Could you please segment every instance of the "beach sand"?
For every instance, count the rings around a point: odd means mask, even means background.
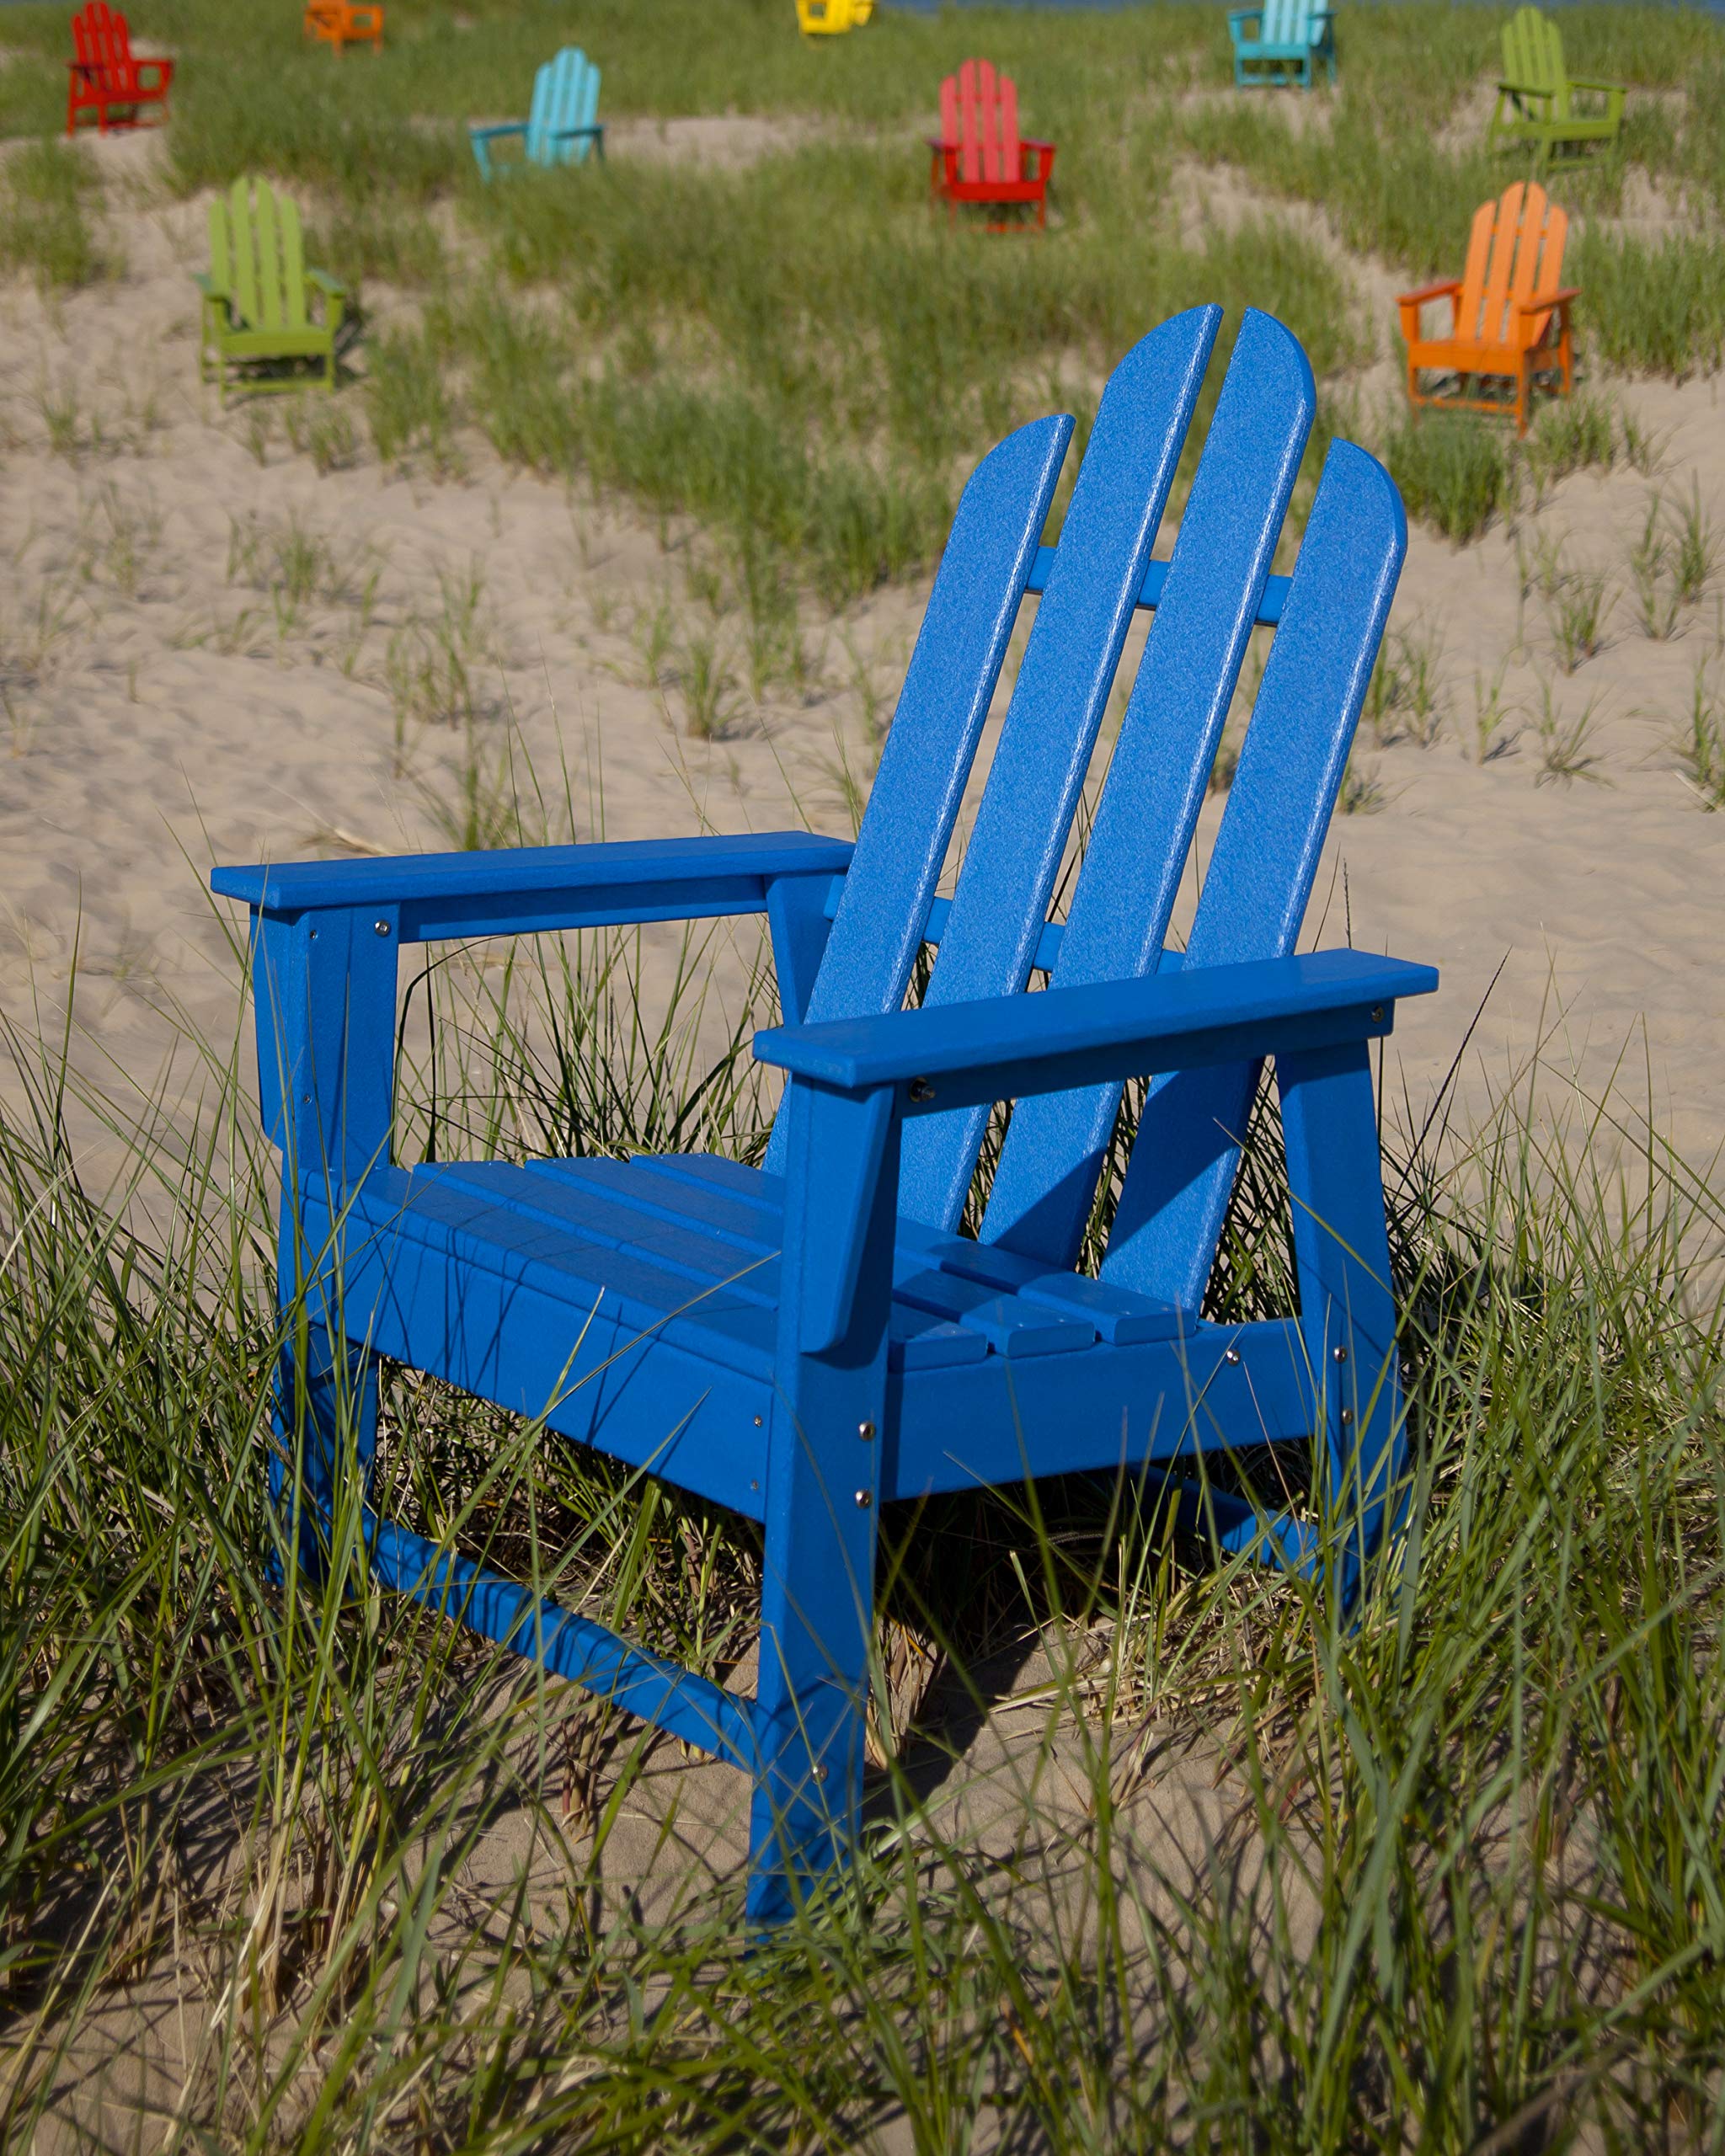
[[[355,435],[352,465],[320,473],[264,399],[219,405],[195,381],[191,268],[202,259],[204,204],[168,204],[149,188],[150,141],[100,144],[125,277],[48,304],[19,284],[0,291],[0,421],[10,478],[1,506],[6,784],[0,799],[0,1010],[27,1030],[52,1024],[77,960],[76,1056],[120,1087],[155,1084],[182,1027],[230,1039],[238,1017],[237,921],[204,889],[213,862],[444,845],[471,756],[494,778],[512,725],[517,766],[574,807],[545,820],[548,835],[847,827],[841,764],[866,781],[927,589],[887,591],[836,619],[805,607],[806,691],[756,702],[749,693],[740,623],[690,593],[702,550],[628,508],[504,467],[478,438],[462,440],[457,476],[386,472],[369,449],[353,388],[333,401]],[[1725,696],[1720,581],[1661,640],[1638,625],[1627,563],[1653,488],[1725,524],[1725,440],[1717,379],[1673,385],[1594,380],[1661,446],[1656,472],[1582,471],[1465,549],[1413,529],[1391,638],[1426,671],[1434,715],[1391,712],[1355,750],[1371,810],[1335,819],[1307,922],[1307,942],[1351,941],[1439,965],[1443,992],[1403,1011],[1389,1050],[1390,1094],[1421,1118],[1466,1039],[1456,1111],[1477,1119],[1539,1053],[1554,1103],[1571,1084],[1592,1098],[1616,1081],[1688,1158],[1705,1163],[1725,1130],[1725,1007],[1709,985],[1725,884],[1725,822],[1703,812],[1675,749],[1696,691]],[[447,643],[456,618],[478,719],[473,730],[422,723],[403,681]],[[1602,574],[1609,591],[1602,648],[1567,675],[1557,663],[1558,575]],[[714,739],[692,738],[678,675],[711,644],[735,675]],[[1546,744],[1587,716],[1580,772],[1554,776]],[[281,546],[296,537],[312,591],[296,604],[281,600]],[[1477,723],[1494,697],[1503,716],[1482,762]],[[638,130],[649,154],[665,152],[657,126]]]

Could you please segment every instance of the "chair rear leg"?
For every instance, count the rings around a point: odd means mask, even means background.
[[[1406,1449],[1380,1150],[1368,1043],[1282,1057],[1277,1067],[1291,1201],[1302,1339],[1317,1398],[1328,1483],[1325,1505],[1337,1528],[1338,1589],[1344,1608],[1356,1600],[1367,1567],[1396,1522]]]

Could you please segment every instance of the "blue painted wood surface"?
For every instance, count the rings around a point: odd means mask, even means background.
[[[527,120],[469,128],[470,141],[481,175],[487,180],[518,163],[542,170],[580,164],[592,153],[603,161],[605,129],[596,120],[601,73],[579,48],[566,47],[537,70]],[[494,164],[492,152],[495,144],[518,138],[521,144],[520,159]]]
[[[1312,86],[1314,66],[1322,60],[1332,83],[1337,77],[1333,19],[1326,0],[1262,0],[1262,5],[1231,11],[1228,19],[1233,52],[1236,86],[1243,88],[1295,84],[1308,89]]]
[[[1167,323],[1124,360],[1104,396],[1056,547],[1039,547],[1072,425],[1054,419],[1018,430],[981,464],[962,499],[855,846],[800,833],[218,869],[213,887],[249,905],[262,1108],[285,1161],[280,1264],[283,1337],[270,1483],[288,1548],[313,1573],[360,1535],[379,1579],[740,1766],[754,1779],[749,1917],[782,1919],[856,1832],[880,1504],[1029,1476],[1111,1470],[1184,1491],[1185,1516],[1226,1550],[1314,1570],[1352,1598],[1395,1519],[1404,1441],[1370,1058],[1402,999],[1435,986],[1430,969],[1347,950],[1295,956],[1295,943],[1406,544],[1395,488],[1364,451],[1332,446],[1290,578],[1268,575],[1313,412],[1311,376],[1288,333],[1261,313],[1244,318],[1170,558],[1151,552],[1219,326],[1215,309]],[[766,1167],[713,1158],[401,1162],[391,1152],[399,944],[749,912],[769,924],[786,1020],[755,1043],[787,1084]],[[375,1514],[370,1487],[380,1358],[402,1360],[762,1524],[762,1642],[756,1698],[743,1701]],[[1274,1062],[1293,1200],[1298,1314],[1239,1326],[1200,1315],[1246,1116],[1264,1058]],[[1253,622],[1275,632],[1184,953],[1165,942],[1207,778]],[[1311,1513],[1263,1515],[1204,1486],[1202,1455],[1269,1442],[1313,1449],[1318,1501]],[[1064,922],[1048,916],[1134,610],[1155,609]],[[1073,1269],[1124,1080],[1151,1081],[1099,1278]],[[1022,600],[1041,594],[950,901],[937,895]],[[977,1241],[954,1234],[990,1107],[1017,1103]],[[934,949],[922,1007],[903,1008],[917,953]]]

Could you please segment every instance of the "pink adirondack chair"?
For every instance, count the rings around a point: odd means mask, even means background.
[[[126,15],[110,9],[104,0],[92,0],[72,22],[77,57],[70,61],[67,133],[75,134],[80,113],[94,113],[99,131],[142,124],[142,108],[159,104],[165,119],[168,93],[175,63],[170,59],[135,59],[131,54]]]
[[[1053,143],[1019,136],[1016,83],[986,60],[966,60],[956,76],[946,77],[941,87],[941,139],[932,140],[931,200],[945,200],[951,217],[959,204],[1035,206],[1037,229],[1045,228],[1047,190],[1056,150]],[[1006,222],[990,220],[991,230],[1011,229]]]

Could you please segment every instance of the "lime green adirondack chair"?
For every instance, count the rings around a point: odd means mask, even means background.
[[[344,313],[345,287],[325,272],[303,265],[299,214],[292,200],[275,195],[266,181],[240,179],[210,207],[211,272],[195,278],[203,296],[200,356],[200,379],[219,382],[224,399],[228,388],[259,392],[335,387],[335,345]],[[322,361],[318,371],[256,372],[258,362]]]
[[[1530,145],[1535,149],[1535,165],[1542,165],[1553,150],[1564,144],[1616,140],[1621,128],[1626,91],[1622,85],[1567,76],[1559,27],[1532,6],[1524,6],[1503,29],[1503,74],[1488,131],[1487,147]],[[1588,101],[1584,109],[1578,104],[1578,92]]]

